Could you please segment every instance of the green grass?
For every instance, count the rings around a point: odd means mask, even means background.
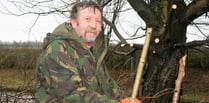
[[[183,92],[183,96],[181,98],[181,103],[209,103],[209,90],[201,91],[189,90],[187,90]]]

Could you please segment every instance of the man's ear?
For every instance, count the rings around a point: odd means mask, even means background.
[[[75,28],[77,24],[76,20],[71,18],[70,17],[69,21],[72,26],[72,28]]]

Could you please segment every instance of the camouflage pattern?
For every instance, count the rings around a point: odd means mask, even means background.
[[[104,67],[106,66],[101,66],[97,69],[97,63],[95,58],[90,50],[85,46],[81,38],[76,35],[72,30],[68,23],[63,23],[54,30],[53,33],[49,33],[45,39],[44,43],[43,50],[38,60],[37,65],[37,78],[38,82],[36,91],[35,95],[36,103],[119,103],[120,99],[123,99],[123,93],[115,82],[109,75],[107,70]]]

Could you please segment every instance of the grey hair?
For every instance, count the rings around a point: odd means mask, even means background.
[[[77,19],[79,11],[86,8],[93,8],[94,10],[97,9],[102,13],[102,11],[101,6],[96,3],[97,2],[89,1],[83,1],[75,3],[73,7],[72,8],[71,12],[70,13],[70,18]]]

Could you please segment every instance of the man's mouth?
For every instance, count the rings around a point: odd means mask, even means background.
[[[95,32],[87,32],[87,34],[93,35],[97,35],[96,34]]]
[[[90,48],[94,46],[95,44],[95,42],[86,42],[88,48],[89,47]]]

